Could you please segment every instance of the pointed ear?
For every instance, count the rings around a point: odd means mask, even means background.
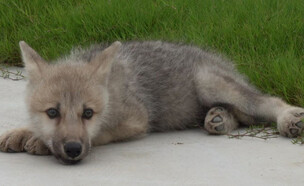
[[[25,42],[24,41],[20,41],[19,44],[21,51],[23,61],[25,65],[25,68],[28,73],[29,77],[30,80],[34,78],[41,78],[43,70],[46,68],[47,64],[45,60],[33,49]]]
[[[95,69],[93,74],[97,73],[96,74],[100,77],[102,77],[106,78],[107,74],[110,72],[112,64],[116,56],[116,55],[120,48],[122,44],[118,41],[116,41],[107,48],[104,50],[96,54],[96,55],[90,62],[90,63],[94,68]]]

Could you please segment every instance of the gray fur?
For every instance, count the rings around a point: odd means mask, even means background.
[[[205,113],[215,104],[227,104],[227,102],[219,103],[217,101],[207,100],[208,98],[202,97],[202,95],[213,92],[222,91],[230,91],[228,90],[222,90],[219,83],[218,85],[213,82],[206,82],[207,86],[203,85],[202,89],[198,90],[198,84],[204,80],[197,79],[196,75],[201,67],[213,75],[222,78],[222,83],[234,85],[245,97],[252,98],[260,96],[262,94],[246,81],[235,69],[232,63],[213,53],[205,51],[194,46],[175,44],[159,41],[147,41],[143,42],[130,42],[124,43],[117,55],[117,61],[113,65],[109,85],[117,86],[117,83],[111,81],[123,81],[122,91],[123,95],[118,95],[126,98],[133,97],[147,109],[149,116],[149,123],[152,130],[182,129],[203,121]],[[107,46],[95,45],[87,50],[79,50],[66,58],[80,61],[89,62],[89,60]],[[258,101],[257,98],[252,100],[248,105],[250,108],[252,102]],[[112,98],[113,101],[118,98]]]
[[[116,86],[116,83],[110,81],[122,81],[123,86],[121,87],[122,97],[128,98],[133,97],[146,108],[149,116],[149,123],[152,130],[182,129],[194,125],[203,120],[206,113],[213,105],[230,105],[236,115],[243,115],[248,116],[246,120],[241,122],[248,124],[252,124],[252,120],[262,120],[268,122],[276,122],[276,116],[273,117],[267,113],[262,113],[256,112],[260,104],[263,104],[263,100],[271,97],[267,95],[264,95],[253,86],[248,83],[247,78],[239,74],[232,62],[212,52],[203,50],[195,46],[176,44],[159,41],[146,41],[142,42],[127,42],[123,44],[117,56],[117,61],[113,65],[109,86]],[[106,45],[94,45],[86,50],[79,50],[68,57],[74,61],[80,61],[89,62],[92,57],[108,46]],[[226,96],[217,97],[221,91],[224,95],[235,91],[240,97],[235,98],[245,100],[233,100],[233,97]],[[204,76],[213,77],[218,78],[213,81],[209,79],[205,81]],[[199,73],[202,77],[197,77]]]
[[[277,122],[279,131],[283,136],[294,137],[300,134],[303,130],[304,109],[289,105],[280,99],[262,93],[253,86],[249,84],[245,77],[238,73],[231,62],[216,54],[193,46],[156,41],[146,41],[142,42],[127,42],[123,44],[116,42],[111,45],[94,45],[87,49],[75,48],[70,55],[62,58],[51,64],[46,63],[37,53],[24,42],[20,42],[23,59],[29,75],[29,82],[27,100],[32,124],[27,128],[13,130],[0,137],[0,150],[6,152],[13,151],[17,152],[24,151],[34,154],[53,154],[64,163],[76,163],[87,155],[90,147],[141,136],[151,131],[160,131],[176,129],[183,129],[200,124],[211,134],[226,134],[237,127],[239,123],[250,125],[254,124],[259,120],[267,122]],[[81,144],[83,150],[77,158],[69,157],[62,148],[69,142]],[[55,118],[48,118],[46,114],[47,109],[59,108],[60,115]],[[94,113],[91,119],[86,119],[81,116],[85,108],[90,108]]]

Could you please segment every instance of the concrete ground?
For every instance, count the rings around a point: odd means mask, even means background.
[[[260,139],[252,138],[230,139],[226,136],[210,136],[200,129],[152,134],[142,139],[121,143],[112,144],[94,148],[90,155],[79,164],[70,166],[60,164],[53,156],[35,156],[24,153],[0,153],[0,185],[27,185],[31,186],[40,185],[130,185],[231,185],[299,185],[304,186],[304,147],[299,145],[293,145],[290,139],[281,137],[265,141]],[[24,101],[25,87],[26,81],[16,81],[0,78],[0,134],[10,129],[23,126],[27,123],[27,115]]]

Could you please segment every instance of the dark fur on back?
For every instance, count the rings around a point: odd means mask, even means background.
[[[246,80],[235,70],[232,63],[213,53],[201,49],[197,47],[181,44],[176,44],[159,41],[147,41],[143,42],[127,42],[123,44],[118,54],[118,63],[114,63],[111,75],[113,79],[117,79],[117,74],[121,75],[120,81],[123,81],[125,87],[123,91],[127,93],[125,97],[133,96],[146,107],[149,115],[149,122],[152,130],[182,129],[190,125],[194,125],[203,120],[205,114],[211,106],[203,98],[199,98],[196,86],[195,77],[198,72],[198,69],[202,66],[222,77],[226,81],[237,83],[244,93],[251,94],[259,94],[259,92],[248,84]],[[88,61],[99,52],[109,45],[94,45],[86,50],[77,50],[67,58],[77,59],[77,61]],[[124,73],[117,73],[116,71],[123,71],[119,68],[124,68]]]

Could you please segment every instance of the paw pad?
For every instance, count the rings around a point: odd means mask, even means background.
[[[222,117],[218,115],[219,116],[215,116],[211,121],[211,122],[216,123],[222,122],[223,121]]]
[[[303,128],[304,124],[302,121],[300,121],[295,124],[295,125],[300,128]]]
[[[297,135],[299,130],[294,128],[292,128],[291,127],[290,132],[292,135]]]
[[[216,127],[215,126],[215,130],[219,132],[224,130],[224,124],[222,124]]]
[[[226,134],[237,126],[237,123],[232,114],[228,112],[225,108],[221,107],[212,107],[208,112],[206,116],[204,124],[204,128],[211,134]]]
[[[279,116],[278,121],[278,129],[281,134],[281,135],[289,137],[296,137],[300,135],[304,128],[304,120],[303,122],[304,116],[304,112],[302,108],[290,108],[284,112]]]

